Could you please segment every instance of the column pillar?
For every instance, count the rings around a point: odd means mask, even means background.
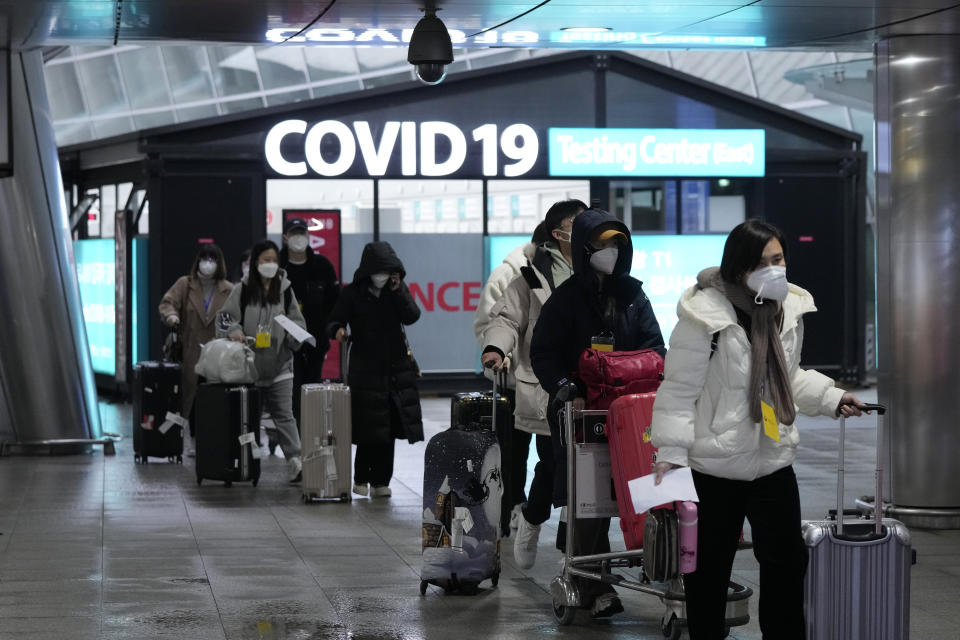
[[[45,84],[41,54],[39,50],[23,53],[11,52],[10,100],[13,148],[13,177],[0,179],[0,375],[15,441],[101,437],[101,427],[94,381],[75,270],[70,232]]]
[[[878,281],[879,397],[889,408],[882,451],[888,464],[890,494],[884,497],[895,504],[889,513],[913,525],[925,527],[960,527],[960,476],[957,472],[960,447],[960,330],[960,181],[957,174],[957,155],[960,144],[960,36],[927,35],[894,37],[876,45],[876,118],[878,225]]]

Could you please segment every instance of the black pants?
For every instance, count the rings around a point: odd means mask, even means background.
[[[550,515],[552,504],[552,496],[554,477],[554,456],[550,436],[536,435],[536,447],[539,460],[536,466],[531,486],[523,512],[524,518],[532,524],[539,525],[546,521]]]
[[[511,444],[510,475],[511,495],[504,495],[504,506],[511,510],[516,505],[524,503],[527,499],[525,491],[527,474],[527,465],[532,434],[528,432],[518,430],[514,427],[511,434]]]
[[[755,556],[760,565],[759,621],[764,640],[801,640],[805,637],[803,609],[803,582],[807,564],[807,551],[801,536],[799,492],[792,466],[751,481],[734,481],[693,471],[693,477],[699,497],[697,570],[685,579],[688,613],[688,627],[691,640],[717,640],[723,636],[727,588],[744,517],[750,521]]]
[[[322,382],[322,371],[326,353],[314,347],[304,344],[300,350],[294,353],[293,361],[294,367],[293,396],[293,413],[300,433],[301,405],[301,388],[302,384],[317,383]]]
[[[393,474],[395,446],[393,441],[388,445],[357,445],[355,457],[354,482],[358,484],[370,484],[374,486],[388,486]]]

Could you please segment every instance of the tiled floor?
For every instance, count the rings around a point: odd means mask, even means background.
[[[412,639],[417,638],[659,638],[660,603],[649,596],[623,592],[626,613],[601,623],[579,618],[572,627],[556,628],[546,587],[557,570],[560,554],[552,548],[557,514],[544,531],[537,566],[528,573],[513,566],[510,542],[504,544],[504,572],[498,589],[486,588],[476,597],[447,596],[432,588],[424,598],[418,594],[419,536],[423,445],[399,444],[393,499],[304,506],[296,489],[285,484],[283,459],[270,458],[259,487],[237,484],[229,489],[212,482],[197,487],[190,458],[181,466],[160,462],[135,466],[129,436],[120,443],[117,456],[20,457],[0,458],[0,639],[119,639],[174,638],[178,640],[288,638]],[[913,568],[912,639],[960,639],[960,532],[913,532],[920,562]],[[805,517],[820,517],[834,500],[835,422],[800,418],[803,441],[796,466],[801,485]],[[848,502],[861,493],[871,493],[874,418],[850,421]],[[445,427],[449,400],[431,399],[424,401],[428,436]],[[129,435],[129,406],[102,405],[106,429]],[[756,588],[757,567],[749,551],[738,555],[735,578]],[[731,638],[760,639],[754,597],[751,624],[734,630]]]

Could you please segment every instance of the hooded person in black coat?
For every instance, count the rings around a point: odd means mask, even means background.
[[[418,321],[421,312],[404,281],[405,268],[388,242],[373,242],[365,245],[360,264],[351,283],[343,289],[336,305],[330,314],[327,329],[330,336],[342,342],[346,340],[348,326],[352,346],[349,359],[348,380],[352,401],[353,443],[357,445],[354,476],[354,493],[367,496],[368,484],[373,486],[373,496],[390,496],[389,483],[393,473],[394,439],[405,438],[412,444],[424,439],[420,402],[416,381],[419,371],[409,351],[403,327]]]
[[[585,385],[577,376],[578,360],[583,351],[591,347],[596,336],[611,340],[615,351],[653,349],[664,356],[664,341],[650,302],[643,291],[641,282],[629,275],[633,257],[633,250],[629,229],[612,215],[599,209],[589,209],[574,218],[571,242],[574,275],[558,287],[543,307],[531,340],[531,363],[540,384],[550,395],[550,409],[548,413],[555,458],[554,504],[559,507],[566,504],[566,454],[557,415],[560,402],[585,397]],[[609,552],[608,530],[610,518],[577,520],[574,554],[581,555]],[[609,616],[624,610],[611,585],[581,580],[581,595],[584,607],[591,608],[594,617]]]

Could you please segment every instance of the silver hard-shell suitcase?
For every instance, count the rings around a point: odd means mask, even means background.
[[[845,419],[841,416],[838,477],[838,504],[835,518],[821,521],[807,521],[802,524],[802,534],[809,551],[809,562],[804,585],[806,636],[807,640],[905,640],[909,637],[910,577],[912,554],[909,532],[904,524],[896,520],[882,518],[882,510],[875,508],[873,520],[844,519],[843,497]],[[877,457],[875,505],[882,505],[882,477],[881,458]],[[885,408],[880,405],[868,405],[868,409],[878,412],[878,444]]]
[[[301,424],[302,460],[302,494],[304,502],[319,501],[333,501],[348,502],[351,498],[352,478],[351,457],[352,431],[350,390],[347,385],[336,383],[306,384],[301,387]]]

